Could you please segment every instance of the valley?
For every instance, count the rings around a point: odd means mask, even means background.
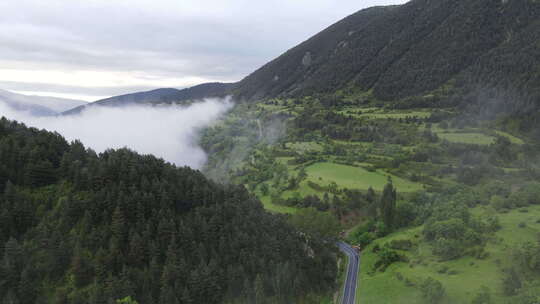
[[[321,31],[319,20],[338,20],[334,14],[347,6],[346,0],[331,4],[313,1],[303,6],[294,1],[250,3],[215,2],[210,5],[188,0],[176,5],[158,0],[117,5],[114,1],[97,1],[94,7],[64,2],[61,9],[34,4],[23,10],[6,2],[6,26],[0,37],[8,47],[1,51],[12,68],[0,69],[0,82],[11,90],[65,96],[111,96],[94,102],[22,95],[0,90],[0,303],[5,304],[463,304],[540,304],[540,42],[540,0],[440,0],[380,1],[381,6],[364,7],[373,2],[347,3],[357,11]],[[318,33],[308,38],[305,34],[317,28]]]
[[[513,293],[504,290],[509,269],[518,269],[526,274],[521,288],[531,295],[539,292],[540,276],[526,266],[516,263],[516,256],[524,256],[523,250],[535,250],[540,229],[540,210],[537,205],[540,192],[540,183],[534,181],[538,175],[536,142],[525,134],[507,127],[502,121],[478,118],[455,109],[426,108],[394,109],[390,103],[362,102],[354,105],[350,102],[325,104],[325,97],[303,99],[271,99],[257,104],[238,104],[223,121],[208,129],[202,139],[203,146],[211,155],[205,172],[246,186],[270,212],[294,215],[300,210],[310,207],[338,218],[343,228],[349,231],[346,241],[362,246],[357,303],[426,303],[426,297],[437,296],[423,293],[425,289],[440,287],[440,303],[468,303],[478,297],[490,297],[493,303],[505,303],[519,299]],[[392,228],[385,227],[380,202],[383,190],[390,181],[398,193]],[[434,279],[435,287],[425,283],[428,278]],[[225,135],[226,141],[212,141]],[[228,141],[236,144],[227,147]]]

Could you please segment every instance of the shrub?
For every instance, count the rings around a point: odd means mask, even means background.
[[[486,219],[486,223],[487,223],[486,227],[489,232],[495,232],[501,229],[502,228],[498,217],[494,216],[491,216]]]
[[[450,218],[452,219],[442,221],[428,222],[424,228],[423,232],[427,240],[435,240],[439,238],[460,239],[465,233],[466,227],[464,223],[461,219],[455,218]]]
[[[529,199],[526,192],[522,190],[510,194],[510,195],[508,199],[511,205],[515,207],[525,207],[529,205]]]
[[[380,270],[384,272],[385,271],[387,267],[396,262],[402,261],[406,261],[407,259],[406,258],[395,251],[390,249],[390,248],[386,246],[380,249],[377,254],[379,259],[377,261],[374,266],[374,268]]]
[[[440,256],[444,260],[450,260],[455,259],[461,256],[463,252],[463,247],[458,240],[449,239],[443,238],[438,238],[433,247],[433,254]]]
[[[449,268],[447,267],[449,266],[443,265],[441,266],[437,269],[437,271],[438,273],[443,274],[447,272]]]
[[[402,239],[404,240],[392,240],[392,241],[388,243],[389,247],[396,250],[409,250],[412,248],[413,244],[410,240],[406,239]]]
[[[430,277],[429,277],[421,283],[420,288],[423,297],[428,303],[435,304],[440,303],[443,298],[445,294],[445,290],[442,284],[438,281]]]
[[[513,268],[506,270],[503,280],[503,288],[504,294],[509,296],[517,294],[518,290],[522,287],[521,279],[518,274],[516,270]]]
[[[482,286],[480,290],[475,296],[472,301],[471,304],[490,304],[492,303],[491,294],[489,288]]]
[[[368,245],[374,240],[376,239],[376,237],[374,233],[370,232],[365,232],[360,235],[359,235],[357,239],[356,238],[358,245],[362,248],[363,248]]]
[[[495,209],[499,211],[503,209],[508,209],[512,207],[513,207],[510,202],[510,201],[498,195],[493,195],[490,200],[491,206]]]

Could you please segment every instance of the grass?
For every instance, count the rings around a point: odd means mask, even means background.
[[[441,132],[437,133],[438,137],[447,141],[457,143],[471,144],[484,145],[489,145],[495,142],[495,138],[481,133],[469,132],[460,133],[460,132]]]
[[[418,290],[407,286],[396,278],[396,271],[407,268],[406,263],[397,263],[392,265],[384,272],[379,272],[373,275],[368,274],[377,260],[377,255],[371,252],[372,247],[377,243],[384,243],[394,238],[404,238],[413,234],[412,230],[407,232],[396,233],[385,238],[379,240],[373,244],[367,247],[362,251],[360,265],[359,285],[357,288],[356,303],[368,303],[372,304],[383,303],[424,304],[424,303]]]
[[[309,195],[316,195],[322,198],[323,193],[317,191],[308,186],[307,181],[304,181],[300,183],[298,188],[297,189],[284,191],[282,195],[283,198],[289,198],[294,196],[297,195],[296,193],[300,194],[301,198]]]
[[[423,242],[419,242],[418,248],[411,253],[403,252],[411,258],[412,263],[396,263],[392,265],[384,272],[377,272],[371,275],[369,273],[378,257],[371,250],[375,244],[383,244],[395,239],[407,239],[419,241],[416,236],[421,236],[422,227],[418,227],[399,231],[376,241],[362,251],[360,283],[357,292],[357,303],[388,303],[425,304],[417,286],[407,286],[404,281],[397,278],[397,273],[418,285],[418,282],[427,277],[432,277],[442,283],[446,291],[446,295],[441,304],[462,303],[470,303],[475,294],[483,285],[491,289],[493,304],[507,304],[508,298],[503,295],[501,286],[502,274],[501,270],[507,265],[513,263],[511,253],[512,249],[526,242],[534,242],[540,230],[540,223],[536,223],[540,216],[540,206],[529,206],[526,213],[519,209],[515,209],[503,214],[498,214],[502,229],[495,233],[494,239],[486,244],[486,250],[490,255],[485,259],[481,260],[468,256],[456,260],[442,262],[436,257],[431,254],[430,246]],[[470,210],[474,215],[483,216],[495,212],[488,207],[481,206]],[[445,274],[437,272],[443,265],[449,269]],[[527,225],[523,229],[518,226],[523,222]],[[448,273],[455,270],[454,275]]]
[[[497,135],[503,136],[509,139],[511,143],[521,145],[525,144],[523,143],[525,142],[521,139],[508,133],[501,131],[497,131],[499,130],[495,131]]]
[[[326,186],[333,182],[334,182],[340,187],[365,190],[371,187],[375,190],[382,191],[388,180],[388,176],[392,177],[393,185],[401,192],[408,192],[417,191],[422,189],[422,185],[418,183],[415,183],[379,170],[372,172],[362,168],[332,163],[325,162],[321,163],[317,163],[307,167],[306,171],[308,175],[308,179],[318,184]]]
[[[404,119],[408,117],[425,118],[430,117],[431,113],[429,110],[410,110],[390,111],[378,108],[347,108],[338,112],[345,115],[351,115],[355,117],[363,118],[376,119],[385,119],[389,118],[396,119]],[[359,110],[362,114],[357,114]]]
[[[410,112],[401,112],[393,113],[395,112],[383,113],[367,113],[359,115],[361,117],[367,117],[373,119],[384,119],[388,118],[397,119],[404,119],[408,117],[425,118],[426,118],[430,117],[431,113],[432,112],[420,111],[412,111]]]
[[[292,150],[294,151],[301,152],[314,151],[319,152],[323,151],[323,146],[318,143],[314,142],[295,142],[293,143],[287,143],[286,146],[287,148]]]
[[[271,202],[271,198],[268,196],[261,196],[263,197],[259,197],[259,198],[266,210],[267,210],[274,213],[291,214],[295,214],[297,211],[297,209],[292,207],[283,206],[274,204]]]

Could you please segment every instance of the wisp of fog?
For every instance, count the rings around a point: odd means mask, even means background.
[[[179,106],[175,105],[163,106],[88,107],[79,114],[53,117],[36,117],[25,112],[15,111],[0,102],[0,116],[19,121],[30,126],[58,132],[70,141],[78,139],[87,146],[98,152],[111,148],[115,149],[126,147],[143,154],[152,154],[180,166],[186,165],[196,169],[202,167],[206,160],[206,154],[198,144],[198,135],[201,129],[211,124],[232,107],[233,103],[228,99],[209,99],[186,106]]]

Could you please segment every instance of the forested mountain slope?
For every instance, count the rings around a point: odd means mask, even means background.
[[[199,172],[188,168],[178,168],[152,156],[143,156],[125,149],[116,151],[110,150],[98,155],[78,142],[69,144],[58,134],[34,129],[2,118],[0,124],[0,296],[4,303],[110,303],[130,295],[140,303],[261,303],[262,299],[271,299],[277,303],[300,303],[305,294],[325,292],[334,287],[336,272],[335,253],[314,239],[306,246],[305,237],[288,224],[284,218],[266,213],[259,201],[255,200],[241,187],[223,187],[208,180]]]
[[[236,89],[237,95],[251,100],[269,97],[302,96],[318,93],[332,93],[343,88],[354,88],[372,92],[374,97],[383,100],[392,100],[424,94],[442,86],[468,91],[494,89],[518,104],[535,102],[537,107],[540,96],[540,43],[540,2],[531,0],[476,0],[466,1],[444,0],[413,0],[400,6],[376,7],[360,11],[335,24],[269,63],[242,80]]]
[[[78,113],[86,107],[98,105],[103,106],[112,106],[116,107],[121,106],[139,104],[157,104],[164,103],[168,104],[175,103],[179,103],[213,97],[223,97],[227,95],[229,90],[233,85],[228,83],[207,83],[180,90],[172,88],[165,88],[144,92],[139,92],[112,97],[94,102],[88,105],[81,106],[64,112],[64,114],[74,114]]]

